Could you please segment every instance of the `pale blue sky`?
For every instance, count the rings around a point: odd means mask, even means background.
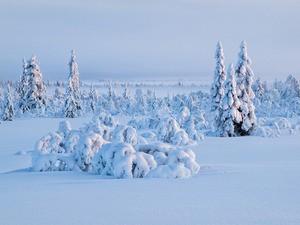
[[[291,73],[300,79],[300,1],[250,0],[246,1],[230,0],[226,1],[208,0],[160,0],[143,1],[118,0],[96,1],[62,0],[58,1],[34,0],[0,0],[0,79],[17,79],[21,73],[22,57],[29,57],[34,53],[38,56],[43,74],[45,79],[65,79],[68,72],[67,64],[71,48],[76,49],[78,61],[82,79],[105,79],[110,78],[131,79],[135,78],[146,79],[170,79],[174,78],[195,79],[212,76],[214,68],[214,54],[216,42],[222,40],[227,64],[236,62],[240,41],[244,39],[248,42],[249,54],[253,62],[253,69],[256,75],[264,79],[275,78],[282,78]]]

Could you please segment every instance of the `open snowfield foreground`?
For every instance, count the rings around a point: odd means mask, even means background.
[[[197,176],[189,179],[102,179],[100,176],[77,172],[31,172],[27,169],[31,166],[31,155],[35,142],[43,135],[57,128],[60,119],[24,119],[11,122],[1,122],[0,127],[0,225],[75,225],[79,224],[100,225],[253,225],[300,225],[300,133],[276,138],[244,137],[234,138],[219,138],[207,137],[198,145],[192,147],[197,155],[197,159],[201,166],[201,170]],[[70,120],[73,127],[78,127],[91,118],[82,118]]]

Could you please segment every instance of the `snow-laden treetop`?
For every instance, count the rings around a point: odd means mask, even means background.
[[[72,86],[74,90],[79,90],[80,83],[79,76],[79,72],[78,65],[76,61],[76,59],[75,50],[72,50],[71,53],[71,58],[69,63],[70,71],[69,78],[72,82]]]

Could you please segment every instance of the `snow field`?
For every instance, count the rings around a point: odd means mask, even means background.
[[[298,132],[293,135],[282,135],[277,138],[248,137],[226,138],[208,137],[192,147],[202,168],[197,176],[187,179],[104,179],[96,175],[78,172],[30,172],[26,170],[31,164],[31,154],[19,155],[14,154],[23,150],[27,152],[33,150],[34,144],[39,137],[47,132],[56,130],[60,119],[25,119],[2,123],[0,127],[0,137],[6,136],[0,140],[0,172],[0,218],[1,224],[10,225],[37,225],[41,224],[50,225],[104,224],[109,225],[117,225],[121,224],[136,225],[140,224],[151,225],[155,224],[176,225],[187,224],[191,225],[206,224],[230,225],[234,224],[257,225],[280,225],[284,224],[297,225],[300,221],[300,196],[298,192],[300,181],[300,136]],[[90,118],[71,119],[71,125],[75,128],[81,127]],[[37,132],[29,132],[29,128]]]

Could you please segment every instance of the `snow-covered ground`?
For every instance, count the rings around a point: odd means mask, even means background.
[[[158,224],[167,225],[256,225],[300,225],[300,134],[284,135],[278,138],[245,137],[233,138],[222,138],[208,137],[198,144],[192,147],[197,155],[197,159],[201,166],[200,174],[190,179],[103,179],[98,176],[77,172],[30,172],[26,169],[31,166],[31,152],[35,143],[42,135],[57,129],[60,119],[19,119],[12,122],[1,122],[0,127],[0,224],[7,225],[75,225],[79,224],[100,225],[154,225]],[[69,120],[75,129],[91,118],[81,118]]]

